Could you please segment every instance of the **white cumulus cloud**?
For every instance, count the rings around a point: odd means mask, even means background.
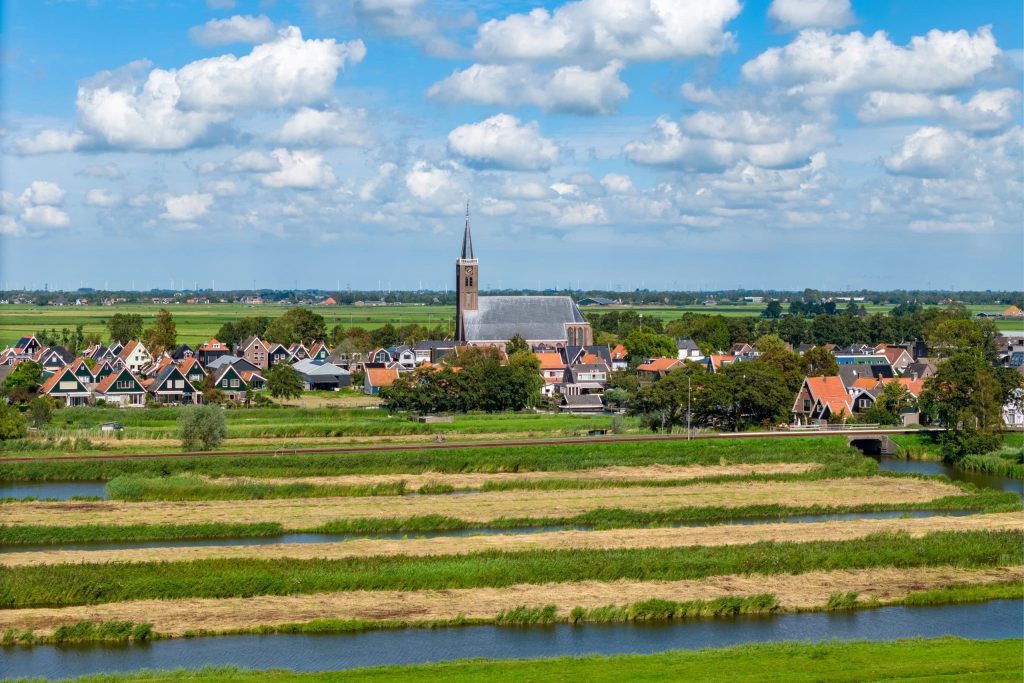
[[[336,180],[332,168],[325,160],[323,155],[304,150],[289,151],[283,148],[278,148],[271,153],[279,166],[278,170],[265,174],[260,179],[263,185],[276,188],[311,189],[323,187],[334,184]]]
[[[164,200],[165,212],[160,216],[168,220],[182,222],[191,222],[205,215],[213,204],[214,198],[210,193],[191,193],[182,195],[169,197]]]
[[[216,132],[216,127],[228,124],[238,112],[265,110],[324,101],[330,95],[338,73],[345,65],[359,62],[366,53],[361,40],[340,44],[333,40],[305,40],[297,27],[280,30],[275,40],[255,46],[249,54],[239,57],[228,54],[192,62],[179,69],[151,69],[140,84],[137,74],[149,66],[145,63],[135,63],[126,70],[102,73],[79,87],[76,103],[83,127],[111,146],[145,150],[182,149],[203,141]]]
[[[768,10],[768,16],[776,22],[782,29],[790,31],[808,27],[841,28],[851,23],[854,19],[851,9],[849,0],[773,0]]]
[[[43,228],[62,228],[70,225],[70,218],[68,214],[61,209],[54,206],[46,205],[36,205],[25,207],[20,216],[21,221],[28,224]]]
[[[525,64],[503,65],[487,65],[475,64],[448,77],[428,88],[428,96],[449,101],[461,101],[495,105],[535,105],[549,112],[564,112],[582,114],[603,114],[617,111],[619,106],[630,94],[629,87],[618,77],[623,65],[621,61],[614,60],[603,68],[592,70],[577,66],[562,67],[550,72],[540,72]]]
[[[631,178],[627,175],[612,173],[608,173],[602,178],[601,183],[607,192],[611,194],[628,194],[634,191],[634,187]]]
[[[85,204],[101,208],[112,208],[121,204],[122,200],[121,196],[106,189],[100,188],[93,188],[88,191],[85,196]]]
[[[553,141],[541,136],[537,122],[521,123],[516,117],[506,114],[498,114],[478,123],[462,125],[451,131],[448,137],[448,147],[451,152],[463,158],[472,165],[517,170],[541,170],[549,168],[557,162],[559,157],[559,148]]]
[[[21,201],[26,204],[37,205],[58,205],[62,203],[66,193],[58,184],[50,181],[45,181],[35,180],[23,192],[21,196]]]
[[[457,188],[450,169],[434,166],[422,160],[416,160],[407,173],[405,179],[406,187],[415,198],[422,200],[431,200],[451,195]]]
[[[66,131],[51,129],[44,129],[30,137],[17,138],[14,142],[14,151],[20,154],[27,155],[68,152],[76,150],[88,141],[88,137],[81,131]]]
[[[580,0],[564,4],[553,11],[537,8],[525,14],[514,14],[502,19],[492,19],[479,27],[475,51],[490,60],[551,60],[605,62],[611,59],[638,60],[658,60],[718,54],[732,44],[732,35],[724,31],[725,25],[739,14],[741,6],[738,0]]]
[[[919,177],[943,177],[951,174],[957,165],[966,142],[963,138],[941,127],[923,127],[906,137],[901,146],[885,159],[885,166],[889,173]]]
[[[338,110],[321,110],[303,107],[285,121],[277,136],[283,144],[299,146],[366,146],[372,143],[367,121],[367,112],[363,110],[344,109]]]
[[[217,45],[239,43],[261,43],[274,38],[275,28],[273,23],[266,15],[254,16],[235,15],[224,19],[212,19],[200,26],[191,27],[188,32],[190,39],[201,45]]]
[[[790,94],[829,95],[872,90],[909,91],[943,90],[970,86],[980,74],[993,67],[1000,51],[989,27],[983,27],[973,34],[963,30],[952,32],[933,30],[922,36],[914,36],[906,47],[895,45],[882,30],[868,37],[859,32],[836,34],[816,29],[802,30],[793,41],[784,47],[770,48],[742,67],[743,77],[752,82],[788,87]]]
[[[906,93],[877,91],[868,93],[858,112],[858,120],[867,123],[879,123],[910,118],[933,118],[955,123],[972,132],[991,132],[1003,129],[1011,125],[1019,110],[1020,92],[1009,88],[994,90],[981,90],[964,102],[951,95],[932,95],[921,93]]]

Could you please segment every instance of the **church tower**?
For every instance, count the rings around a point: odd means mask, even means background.
[[[478,261],[474,256],[469,221],[469,204],[467,201],[465,225],[461,253],[456,263],[456,288],[457,302],[455,342],[465,342],[465,329],[463,321],[463,311],[478,311],[478,294],[479,278]]]

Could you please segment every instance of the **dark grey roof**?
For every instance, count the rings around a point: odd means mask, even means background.
[[[571,408],[603,408],[604,404],[601,395],[597,394],[583,394],[581,395],[569,395],[563,396],[563,402]]]
[[[615,300],[603,297],[588,297],[579,302],[583,305],[610,305],[615,303]]]
[[[460,258],[466,260],[474,260],[472,241],[469,222],[469,204],[467,202],[464,234]]]
[[[693,350],[700,351],[699,346],[692,339],[686,338],[677,338],[675,341],[677,350]]]
[[[610,350],[608,346],[600,345],[592,345],[584,347],[585,352],[598,356],[600,358],[610,367],[612,362]]]
[[[176,360],[181,360],[185,358],[187,352],[192,352],[194,355],[194,350],[190,346],[186,344],[181,344],[175,349],[171,355],[172,358]]]
[[[478,341],[504,342],[519,334],[526,340],[537,341],[561,341],[567,339],[565,324],[570,323],[587,323],[572,298],[565,296],[480,296],[478,300],[478,310],[462,312],[466,341]]]
[[[333,377],[350,376],[350,372],[331,363],[322,360],[304,359],[293,364],[292,367],[301,374],[307,377]]]
[[[451,340],[421,340],[415,344],[414,348],[417,350],[431,350],[441,348],[454,348],[456,344]]]
[[[206,364],[206,368],[212,370],[217,370],[226,365],[233,365],[238,372],[248,371],[254,371],[258,372],[261,369],[244,358],[230,355],[223,355]]]

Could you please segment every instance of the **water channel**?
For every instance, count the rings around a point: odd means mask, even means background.
[[[744,616],[721,619],[700,619],[652,624],[599,624],[512,628],[485,626],[432,629],[416,629],[323,635],[230,636],[160,641],[145,644],[12,647],[0,649],[3,676],[72,677],[101,672],[128,672],[143,669],[171,669],[234,664],[254,669],[282,668],[298,671],[327,671],[369,666],[425,663],[468,658],[533,658],[589,654],[652,653],[670,650],[721,647],[754,642],[845,640],[885,641],[906,638],[951,635],[973,639],[1020,638],[1024,614],[1024,603],[1012,599],[984,603],[929,607],[894,607],[847,612],[789,614],[771,617]]]

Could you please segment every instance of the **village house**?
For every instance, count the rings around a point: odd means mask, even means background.
[[[45,395],[67,406],[87,405],[91,398],[91,392],[87,384],[81,381],[69,365],[59,370],[45,380],[39,390],[40,395]]]
[[[236,355],[244,358],[258,368],[265,370],[270,367],[269,349],[268,344],[256,336],[252,336],[239,343],[235,350]]]
[[[146,390],[141,379],[126,367],[113,371],[98,383],[94,391],[95,400],[102,400],[109,404],[124,407],[141,407],[145,405]]]
[[[673,370],[683,366],[683,362],[675,358],[670,358],[660,357],[646,360],[644,363],[637,365],[636,370],[637,376],[641,384],[650,384],[660,379]]]
[[[351,385],[351,373],[344,369],[324,360],[310,358],[295,363],[291,366],[301,375],[305,391],[324,390],[330,390],[334,391]]]
[[[826,421],[834,417],[843,417],[853,415],[851,399],[843,382],[839,376],[823,376],[821,377],[806,377],[797,395],[792,409],[795,419],[799,422],[808,423],[816,421]]]
[[[703,361],[704,355],[700,348],[694,340],[686,338],[677,338],[675,342],[677,350],[677,359],[685,361],[687,360],[695,362]]]
[[[118,354],[117,359],[121,366],[136,374],[152,362],[153,358],[142,342],[137,340],[130,340],[121,350]]]
[[[177,366],[172,363],[168,363],[153,377],[144,381],[146,391],[159,403],[172,404],[195,403],[199,402],[201,395],[194,385],[189,381]]]
[[[203,366],[209,366],[211,362],[223,356],[230,354],[230,349],[228,345],[219,341],[215,338],[211,338],[202,344],[197,350],[196,355]]]
[[[366,366],[364,372],[364,381],[363,392],[369,395],[375,395],[379,394],[381,388],[389,386],[398,378],[399,374],[397,368],[391,367],[376,367]]]

